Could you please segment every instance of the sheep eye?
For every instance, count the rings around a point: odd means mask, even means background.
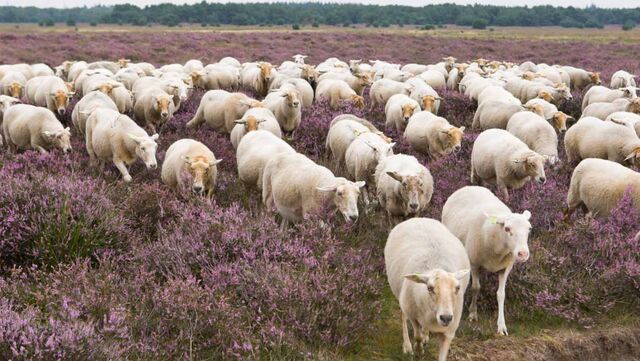
[[[510,227],[505,227],[505,231],[509,233],[511,232],[511,231]]]
[[[140,150],[145,151],[145,148],[143,147],[140,148],[142,149]]]
[[[457,287],[456,285],[455,292],[458,293],[460,289],[460,288],[459,284]]]
[[[434,287],[432,286],[428,286],[428,290],[430,293],[434,293],[435,291]]]
[[[337,194],[337,195],[341,197],[342,195],[343,197],[343,192],[342,191],[338,191]]]

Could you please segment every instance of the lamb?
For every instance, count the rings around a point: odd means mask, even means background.
[[[581,110],[584,111],[586,107],[593,103],[601,102],[605,102],[609,103],[621,98],[633,99],[637,98],[637,88],[634,86],[629,86],[622,88],[618,88],[610,89],[603,86],[593,86],[586,92],[583,98]]]
[[[592,117],[586,117],[580,119],[577,123],[568,130],[564,139],[565,148],[569,163],[588,158],[594,158],[607,159],[625,165],[640,165],[640,140],[635,132],[627,127],[623,127],[612,122],[608,122]]]
[[[243,67],[241,71],[241,82],[242,86],[249,88],[257,92],[261,96],[266,96],[268,92],[269,87],[273,74],[271,63],[263,62],[253,64],[249,64]]]
[[[574,211],[580,206],[594,216],[607,217],[618,205],[630,187],[630,196],[636,209],[640,210],[640,173],[608,160],[589,158],[581,161],[573,172],[567,196],[567,208],[565,212],[565,222],[569,220]]]
[[[572,117],[561,111],[558,111],[557,107],[543,99],[538,98],[528,101],[525,105],[525,107],[532,111],[537,112],[538,108],[533,106],[537,104],[540,106],[543,112],[543,116],[558,132],[563,133],[567,130],[567,121],[570,119],[576,121]]]
[[[162,181],[176,192],[179,192],[185,186],[184,183],[183,173],[188,173],[192,180],[191,187],[191,191],[195,194],[200,195],[204,195],[208,198],[212,197],[216,185],[217,177],[217,165],[223,159],[216,159],[215,155],[207,146],[202,143],[192,139],[180,139],[172,144],[166,151],[165,158],[162,165],[161,176]]]
[[[350,88],[354,90],[357,95],[362,96],[364,91],[364,88],[372,84],[372,80],[369,73],[360,73],[352,74],[349,72],[330,72],[323,74],[317,79],[320,84],[324,80],[341,80],[348,84]]]
[[[529,180],[534,179],[539,183],[545,184],[546,180],[544,167],[545,157],[531,150],[524,142],[505,130],[499,129],[490,129],[482,132],[476,139],[473,146],[471,157],[471,174],[470,179],[472,184],[485,182],[497,185],[498,190],[502,195],[504,200],[508,202],[509,196],[508,189],[518,189],[524,186]]]
[[[38,106],[45,107],[61,116],[65,114],[70,99],[74,94],[61,79],[55,76],[46,76],[33,78],[27,82],[27,94],[30,93],[29,89],[33,89],[33,97],[29,97],[29,101],[33,104]]]
[[[186,125],[189,128],[197,127],[204,123],[219,132],[230,133],[235,125],[234,121],[241,118],[247,110],[253,107],[261,106],[262,104],[256,100],[249,97],[242,93],[231,93],[224,90],[211,90],[204,94],[195,115]]]
[[[294,138],[295,132],[301,122],[301,110],[298,90],[288,88],[269,93],[263,101],[264,106],[273,112],[285,137],[291,140]]]
[[[70,152],[72,149],[70,141],[70,129],[64,127],[56,117],[54,113],[47,109],[26,104],[18,104],[5,108],[2,124],[4,139],[10,151],[16,151],[19,149],[31,149],[36,150],[42,153],[46,153],[55,148],[59,149],[66,153]]]
[[[394,128],[399,132],[403,132],[410,117],[416,113],[421,111],[421,107],[417,102],[406,95],[402,94],[396,94],[389,98],[386,104],[385,109],[386,120],[385,125],[388,128]]]
[[[413,149],[420,153],[435,159],[448,155],[461,149],[461,143],[465,127],[458,128],[451,125],[445,118],[439,117],[427,111],[420,111],[411,116],[404,132],[404,136]]]
[[[619,88],[630,87],[628,86],[636,87],[635,75],[632,74],[623,70],[619,70],[613,74],[611,79],[610,86],[614,89]]]
[[[359,135],[351,142],[346,151],[345,156],[345,162],[347,171],[352,179],[356,181],[364,181],[366,185],[363,194],[365,204],[369,204],[369,195],[371,190],[375,189],[375,177],[374,179],[375,168],[381,159],[393,155],[393,147],[396,143],[388,143],[377,134],[370,132],[366,132]]]
[[[585,88],[590,84],[599,85],[601,84],[600,73],[598,72],[589,72],[585,70],[568,66],[561,67],[570,75],[571,90],[581,90]]]
[[[305,156],[298,153],[287,154],[279,153],[269,160],[265,166],[263,176],[262,196],[263,202],[267,207],[275,207],[282,218],[281,229],[285,231],[289,223],[301,221],[305,215],[319,210],[326,206],[337,209],[343,216],[346,222],[355,222],[359,215],[357,204],[360,190],[365,184],[361,181],[355,183],[341,177],[337,177],[328,169],[315,163]]]
[[[99,108],[104,108],[111,109],[118,112],[117,106],[109,96],[100,91],[93,91],[84,96],[74,107],[71,117],[72,123],[79,132],[83,135],[85,134],[86,120],[93,111]]]
[[[386,271],[390,287],[400,305],[402,316],[403,352],[411,354],[413,349],[409,336],[408,323],[412,325],[416,351],[421,352],[429,338],[429,333],[442,334],[439,340],[439,361],[446,361],[451,342],[459,325],[462,315],[465,292],[469,283],[470,262],[463,245],[444,225],[436,220],[427,218],[413,218],[402,223],[393,228],[388,237],[384,251]]]
[[[530,256],[528,244],[528,239],[531,228],[530,220],[531,214],[527,209],[522,214],[514,213],[490,191],[486,188],[474,186],[466,186],[456,191],[447,199],[442,211],[442,223],[464,244],[471,265],[472,299],[469,311],[469,321],[477,320],[477,300],[480,289],[480,269],[483,268],[492,273],[498,273],[499,282],[497,294],[498,309],[497,334],[508,335],[505,319],[504,308],[506,281],[515,263],[526,262]]]
[[[613,123],[619,124],[635,131],[640,138],[640,115],[638,114],[626,112],[616,112],[609,115],[606,119],[606,121],[615,122]]]
[[[370,132],[378,135],[388,143],[392,140],[387,137],[368,121],[350,114],[344,114],[338,116],[333,119],[330,125],[325,144],[328,155],[332,155],[334,160],[337,165],[344,165],[346,152],[349,146],[357,136],[363,133]]]
[[[582,113],[581,117],[594,117],[603,120],[613,113],[622,111],[640,114],[640,98],[636,98],[632,100],[621,98],[610,103],[602,102],[592,103],[586,107]]]
[[[172,96],[168,94],[160,88],[154,87],[144,92],[142,96],[137,99],[134,106],[134,118],[140,123],[144,122],[145,126],[153,132],[153,133],[160,132],[165,124],[172,119],[175,109]]]
[[[97,160],[105,161],[112,160],[122,176],[125,183],[131,182],[132,178],[128,171],[127,166],[132,164],[137,159],[141,159],[149,170],[157,168],[156,154],[158,134],[150,136],[129,117],[110,109],[99,108],[92,113],[87,120],[85,141],[91,164],[95,164]]]
[[[415,157],[403,154],[396,154],[382,159],[377,165],[375,173],[375,177],[377,188],[377,195],[380,206],[386,211],[388,220],[390,225],[395,225],[403,218],[409,218],[417,216],[429,203],[433,194],[433,189],[434,185],[432,176],[428,169],[419,163]]]
[[[379,105],[385,106],[390,98],[395,95],[409,95],[414,88],[413,86],[400,82],[384,78],[374,82],[371,87],[369,94],[371,105],[371,109]]]
[[[523,142],[532,150],[537,153],[546,157],[551,165],[558,163],[558,138],[553,126],[548,123],[544,118],[537,114],[532,112],[520,112],[513,115],[509,121],[506,130],[515,136]]]
[[[259,129],[265,130],[270,132],[279,138],[282,138],[282,134],[280,126],[274,114],[269,109],[260,107],[248,109],[241,119],[234,121],[235,125],[230,134],[231,144],[236,148],[246,133]]]
[[[364,98],[356,93],[346,82],[342,80],[327,79],[319,82],[316,89],[316,97],[319,99],[324,98],[328,100],[331,108],[335,110],[339,105],[339,101],[344,100],[351,101],[356,106],[361,109],[364,108]]]
[[[246,185],[256,187],[258,190],[262,190],[263,175],[265,166],[269,160],[279,154],[293,154],[297,152],[287,143],[270,132],[265,130],[257,129],[246,134],[240,141],[237,147],[236,156],[239,179]]]
[[[0,80],[0,95],[7,95],[16,98],[20,99],[22,97],[25,86],[26,86],[27,80],[22,73],[15,71],[8,71]]]

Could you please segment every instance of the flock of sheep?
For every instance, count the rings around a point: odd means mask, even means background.
[[[402,308],[403,352],[414,352],[407,325],[413,329],[416,350],[421,349],[431,333],[441,334],[439,360],[444,361],[462,315],[463,296],[471,278],[472,300],[468,318],[476,319],[480,268],[499,275],[497,333],[507,335],[504,310],[506,280],[515,262],[527,262],[531,212],[514,213],[483,184],[495,184],[502,199],[531,180],[546,183],[545,168],[558,166],[558,133],[563,133],[568,162],[579,163],[572,176],[568,197],[567,218],[579,206],[597,216],[607,216],[631,186],[634,203],[640,208],[640,174],[626,166],[640,165],[640,104],[633,75],[621,70],[613,75],[610,88],[601,85],[599,74],[568,66],[476,60],[464,63],[450,56],[438,64],[394,64],[383,61],[342,61],[334,57],[314,66],[306,63],[303,54],[276,67],[266,62],[243,63],[229,56],[206,66],[197,60],[160,67],[121,59],[116,62],[66,61],[54,70],[43,64],[0,65],[0,112],[4,141],[10,150],[25,149],[71,151],[70,130],[59,121],[73,95],[79,98],[71,116],[73,126],[83,137],[92,163],[112,161],[126,182],[133,180],[127,167],[140,158],[148,168],[156,168],[157,135],[195,88],[207,89],[193,118],[185,125],[191,128],[206,125],[216,131],[229,134],[236,152],[238,177],[243,183],[262,192],[263,205],[276,209],[282,218],[281,229],[326,205],[340,212],[347,223],[358,220],[360,203],[377,202],[387,215],[391,229],[384,252],[389,283]],[[324,97],[333,109],[346,102],[365,107],[364,89],[369,87],[369,106],[384,106],[387,127],[400,131],[414,150],[435,160],[460,150],[465,128],[452,126],[445,118],[437,116],[442,99],[435,89],[458,90],[478,103],[472,128],[483,130],[472,145],[470,183],[452,194],[444,205],[441,221],[417,217],[430,202],[435,185],[430,171],[413,156],[393,153],[394,141],[368,121],[347,113],[332,119],[325,143],[334,165],[345,169],[350,178],[337,177],[327,168],[299,153],[289,144],[302,120],[301,109]],[[176,191],[189,187],[194,193],[211,197],[215,187],[219,160],[205,144],[192,139],[180,139],[167,149],[161,172],[162,181]],[[575,90],[587,88],[581,118],[567,130],[569,116],[559,110]],[[262,101],[231,90],[246,88],[258,94]],[[23,96],[30,104],[17,104]]]

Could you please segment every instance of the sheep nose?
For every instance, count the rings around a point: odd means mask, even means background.
[[[559,131],[561,134],[566,132],[566,129],[560,129]]]
[[[197,186],[193,186],[193,191],[198,194],[202,193],[203,187],[198,185]]]
[[[167,117],[168,116],[168,112],[162,112],[161,115],[163,117]]]
[[[418,205],[417,203],[412,203],[408,205],[410,206],[409,207],[413,210],[415,211],[416,209],[417,211]]]
[[[60,109],[58,109],[58,114],[63,115],[66,113],[66,109],[62,108]]]
[[[537,180],[537,182],[541,184],[545,184],[546,182],[546,177],[538,177]]]
[[[452,321],[453,317],[452,315],[440,315],[439,318],[442,324],[446,326],[447,325]]]
[[[404,120],[407,121],[409,120],[409,117],[404,117]]]
[[[354,222],[358,219],[358,215],[350,215],[349,218],[350,221]]]
[[[529,252],[525,250],[524,250],[517,252],[517,261],[522,262],[527,261],[529,257]]]
[[[461,146],[460,145],[456,145],[455,147],[454,145],[454,151],[457,152],[461,150]]]
[[[157,167],[157,163],[153,163],[149,165],[149,168],[152,169],[156,169]]]

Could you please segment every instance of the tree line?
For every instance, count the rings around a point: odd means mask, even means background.
[[[6,6],[0,7],[0,23],[33,23],[48,24],[64,22],[68,24],[83,23],[95,23],[144,25],[157,24],[175,26],[181,23],[199,23],[203,25],[280,25],[295,24],[348,26],[354,24],[366,24],[371,26],[416,25],[431,27],[451,24],[481,28],[488,26],[541,26],[586,27],[599,28],[609,24],[635,24],[640,22],[640,7],[633,9],[604,9],[593,6],[585,8],[542,6],[509,7],[485,5],[464,5],[446,4],[415,7],[391,5],[386,6],[350,4],[296,3],[253,3],[235,4],[208,3],[204,2],[191,5],[159,4],[141,8],[131,4],[60,9]]]

